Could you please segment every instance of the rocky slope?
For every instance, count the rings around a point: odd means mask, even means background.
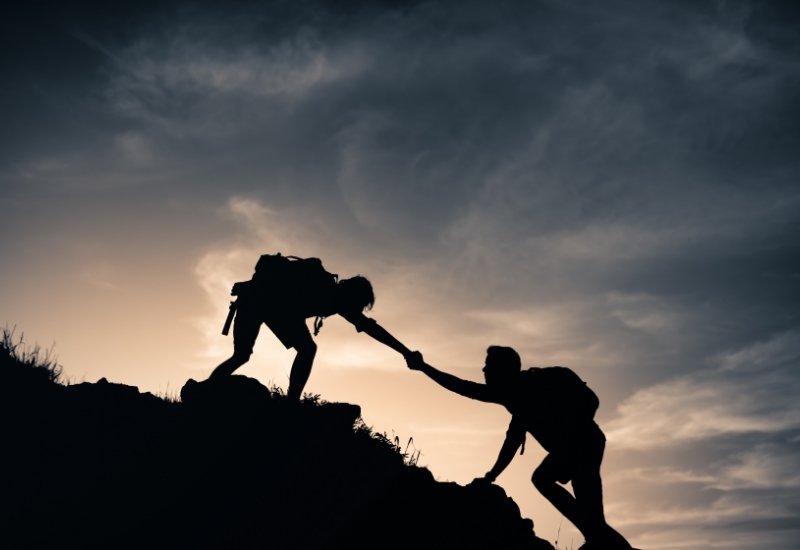
[[[497,485],[469,486],[436,482],[428,470],[409,464],[399,449],[384,437],[373,433],[359,420],[360,410],[356,405],[324,403],[311,398],[293,406],[280,394],[247,377],[235,376],[221,384],[188,382],[182,392],[182,402],[169,402],[129,386],[106,382],[61,385],[49,370],[22,363],[8,349],[0,348],[0,431],[3,441],[3,477],[1,546],[9,548],[83,547],[216,548],[375,548],[406,545],[417,548],[494,548],[552,550],[552,546],[534,535],[532,520],[521,518],[518,506]]]

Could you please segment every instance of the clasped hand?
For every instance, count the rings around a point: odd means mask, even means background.
[[[405,356],[408,368],[412,370],[421,370],[424,366],[424,360],[422,355],[419,351],[415,351]]]

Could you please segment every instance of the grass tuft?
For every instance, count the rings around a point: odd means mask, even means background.
[[[365,424],[363,419],[359,418],[354,428],[355,432],[374,440],[388,447],[403,458],[403,462],[410,466],[419,466],[419,459],[421,455],[421,451],[415,448],[413,444],[413,437],[407,442],[405,450],[402,448],[399,437],[395,435],[393,439],[389,437],[386,432],[381,433],[373,431],[373,428]],[[411,452],[409,454],[409,448],[411,448]]]
[[[0,343],[0,363],[8,363],[8,366],[13,368],[14,364],[33,369],[37,377],[43,378],[52,383],[63,384],[62,378],[63,368],[57,361],[57,356],[53,354],[55,344],[48,349],[41,348],[38,344],[30,345],[24,341],[24,332],[20,334],[19,338],[15,343],[14,334],[16,327],[9,330],[7,326],[2,329],[2,339]]]
[[[154,395],[160,399],[168,403],[178,403],[181,401],[180,392],[180,388],[174,388],[170,389],[169,381],[165,390],[156,392]]]

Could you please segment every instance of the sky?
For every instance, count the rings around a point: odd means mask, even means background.
[[[250,3],[40,2],[10,10],[0,22],[2,84],[0,95],[0,324],[55,352],[70,383],[106,378],[161,395],[175,395],[188,378],[203,379],[232,352],[232,339],[220,335],[232,282],[249,279],[260,253],[313,256],[342,277],[365,274],[375,287],[376,303],[369,315],[435,367],[478,382],[488,345],[512,345],[526,366],[568,365],[601,397],[597,421],[608,437],[603,473],[607,517],[637,548],[652,549],[795,549],[800,537],[800,145],[800,7],[788,2],[534,1],[298,2]],[[466,483],[491,468],[510,419],[505,409],[460,398],[407,368],[401,356],[356,331],[343,319],[329,318],[317,339],[319,351],[306,391],[328,400],[358,403],[366,424],[413,447],[439,480]],[[529,477],[545,453],[533,440],[498,480],[545,539],[577,548],[582,538],[534,489]],[[286,388],[293,355],[264,327],[251,362],[237,372]]]

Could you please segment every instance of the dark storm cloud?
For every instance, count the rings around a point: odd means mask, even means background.
[[[618,463],[633,474],[619,484],[645,484],[664,494],[663,509],[641,505],[647,495],[630,499],[626,513],[643,533],[662,533],[667,524],[732,532],[771,531],[769,541],[788,541],[785,520],[796,516],[797,416],[800,253],[800,49],[798,9],[786,3],[734,2],[542,2],[375,3],[279,2],[226,6],[130,4],[121,8],[54,7],[17,14],[4,23],[4,76],[0,157],[2,228],[18,229],[32,205],[90,204],[110,216],[141,216],[149,202],[201,203],[197,226],[225,203],[235,212],[281,211],[281,223],[310,224],[319,236],[340,235],[368,258],[429,269],[424,283],[448,299],[460,331],[486,339],[513,341],[527,357],[559,357],[556,348],[567,349],[607,397],[602,412],[624,453]],[[245,231],[260,244],[275,236],[259,213]],[[180,246],[207,246],[188,237]],[[550,340],[540,338],[542,326],[551,327]],[[718,515],[697,515],[704,505]]]

